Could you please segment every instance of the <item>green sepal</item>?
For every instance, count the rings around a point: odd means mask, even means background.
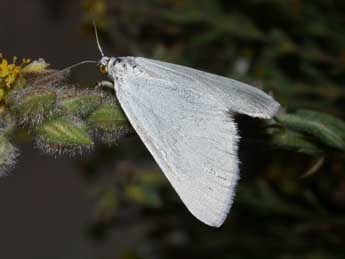
[[[70,151],[77,151],[81,152],[86,149],[87,151],[93,147],[94,143],[92,139],[87,130],[87,128],[82,122],[77,119],[73,118],[59,118],[54,120],[46,122],[37,130],[37,141],[38,147],[47,153],[62,153]]]
[[[113,103],[104,103],[97,108],[88,118],[87,121],[89,128],[93,130],[103,143],[108,144],[112,144],[116,142],[119,138],[128,132],[130,128],[127,120],[123,112],[120,107]]]
[[[0,177],[3,177],[8,175],[8,174],[13,168],[16,162],[16,159],[19,153],[18,152],[17,148],[14,147],[3,133],[1,133],[0,136]]]
[[[88,115],[96,109],[101,103],[103,98],[103,94],[101,92],[93,90],[84,90],[78,91],[73,89],[69,89],[60,94],[59,99],[59,106],[64,114],[73,115],[80,117],[84,117]]]
[[[53,88],[43,87],[32,87],[13,92],[9,95],[7,99],[7,103],[9,107],[10,113],[13,114],[17,121],[21,124],[29,124],[29,126],[35,126],[41,123],[46,119],[52,116],[56,111],[56,92]]]

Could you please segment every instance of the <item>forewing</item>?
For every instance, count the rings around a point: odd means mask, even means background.
[[[212,74],[183,66],[145,58],[136,58],[136,62],[141,66],[152,73],[159,71],[161,77],[168,76],[181,81],[184,81],[185,87],[192,88],[197,91],[202,91],[216,97],[218,101],[223,103],[230,111],[248,115],[248,116],[262,118],[270,118],[275,115],[278,110],[280,105],[269,95],[258,89],[249,85],[225,77]]]
[[[143,73],[127,73],[120,82],[115,82],[117,98],[132,125],[190,212],[200,220],[209,225],[218,227],[223,223],[230,209],[238,176],[238,162],[237,152],[239,139],[236,126],[226,108],[216,97],[204,92],[202,88],[195,90],[196,86],[192,85],[186,85],[183,80],[178,80],[174,74],[161,69],[148,69],[141,67],[144,71]]]

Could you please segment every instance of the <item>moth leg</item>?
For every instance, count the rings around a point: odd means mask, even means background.
[[[109,88],[113,90],[114,88],[114,84],[112,82],[108,81],[101,81],[96,83],[96,88],[102,88],[104,87]]]

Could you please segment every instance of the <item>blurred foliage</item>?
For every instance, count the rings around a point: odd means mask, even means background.
[[[185,65],[227,76],[256,85],[273,94],[283,107],[280,113],[271,121],[261,121],[238,117],[241,135],[241,176],[235,201],[227,222],[218,230],[211,229],[198,222],[188,213],[166,180],[154,186],[147,185],[150,190],[159,193],[160,207],[140,203],[147,195],[142,193],[140,201],[125,202],[126,189],[135,185],[139,188],[143,188],[137,180],[148,175],[161,179],[161,172],[155,167],[148,167],[147,161],[151,156],[143,149],[134,151],[129,148],[120,153],[106,149],[83,164],[83,170],[97,188],[110,181],[120,182],[111,184],[116,192],[118,208],[106,222],[101,216],[95,218],[92,233],[97,237],[123,225],[141,225],[144,221],[149,230],[142,234],[142,242],[124,252],[121,258],[343,258],[345,253],[345,176],[344,142],[345,94],[343,83],[345,76],[345,37],[343,33],[345,22],[345,6],[342,1],[262,0],[230,1],[155,0],[128,1],[83,0],[83,11],[82,28],[92,33],[91,21],[93,16],[99,24],[101,37],[107,53],[151,57]],[[99,170],[113,168],[114,163],[120,164],[124,162],[133,172],[129,175],[121,173],[126,169],[116,167],[113,174],[99,174]],[[140,140],[124,143],[133,147],[138,147]],[[103,200],[100,195],[95,202]],[[97,207],[97,211],[106,209]]]
[[[94,238],[106,238],[113,228],[144,225],[146,230],[139,233],[141,240],[136,246],[125,248],[122,258],[298,258],[343,258],[345,253],[345,161],[344,157],[345,143],[345,93],[343,84],[345,77],[345,37],[343,33],[345,22],[345,6],[341,1],[263,0],[230,1],[218,0],[209,1],[175,0],[130,0],[124,1],[82,0],[82,29],[92,32],[92,18],[96,19],[107,53],[121,53],[125,55],[146,56],[181,64],[224,75],[256,85],[273,94],[284,107],[276,117],[267,121],[237,117],[242,138],[240,150],[241,176],[234,205],[227,221],[221,229],[212,229],[199,222],[188,212],[158,168],[152,165],[153,160],[137,137],[122,139],[132,132],[113,95],[104,89],[87,89],[72,85],[67,81],[68,71],[57,71],[49,68],[43,60],[23,60],[23,65],[16,65],[16,57],[11,64],[1,56],[0,73],[0,103],[1,111],[0,140],[0,171],[3,176],[13,167],[18,151],[12,144],[23,129],[43,152],[55,155],[65,153],[72,155],[93,149],[98,141],[101,145],[87,159],[80,161],[81,170],[90,183],[89,198],[95,201],[95,211],[90,232]],[[121,142],[113,148],[120,138]]]

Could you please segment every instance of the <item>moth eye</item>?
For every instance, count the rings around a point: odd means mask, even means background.
[[[106,68],[106,66],[102,65],[99,66],[99,70],[102,74],[106,74],[107,73]]]

